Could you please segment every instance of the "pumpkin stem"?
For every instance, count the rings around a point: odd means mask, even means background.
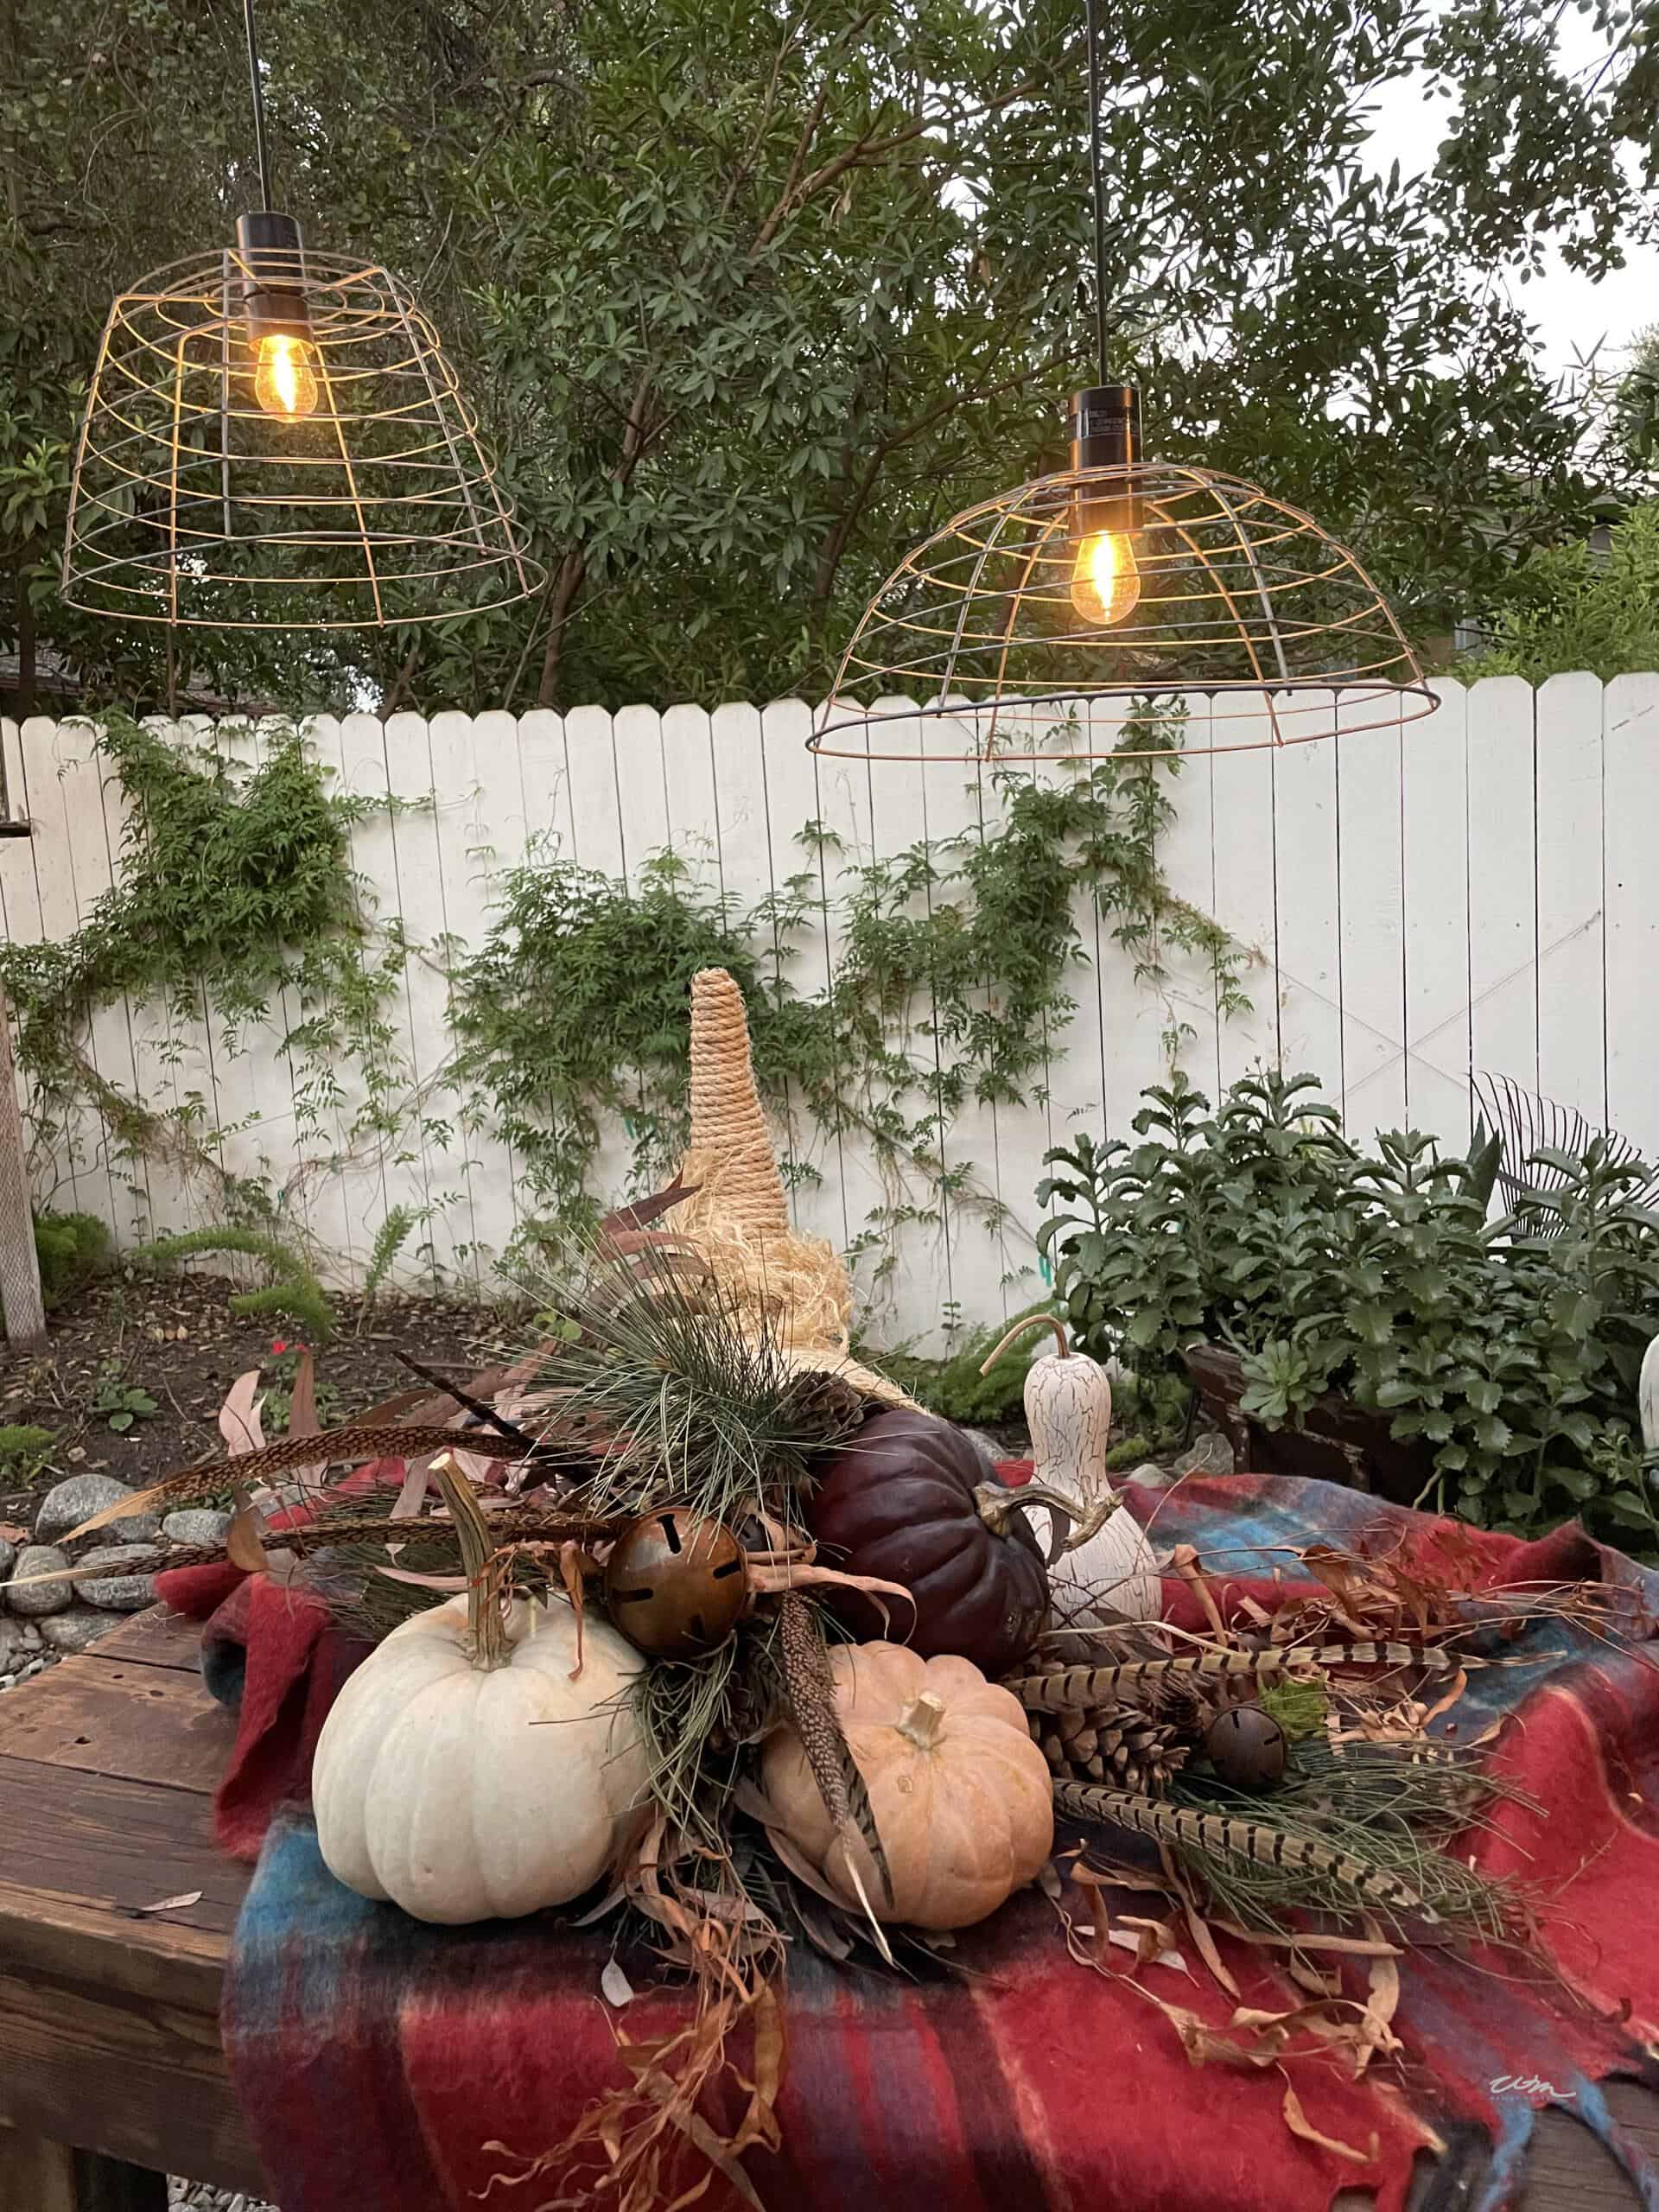
[[[946,1709],[943,1700],[933,1691],[922,1691],[900,1715],[895,1724],[897,1730],[918,1749],[930,1749],[936,1741],[944,1719]]]
[[[1057,1316],[1051,1313],[1039,1313],[1028,1316],[1013,1325],[982,1363],[979,1371],[982,1376],[988,1375],[990,1369],[1012,1344],[1035,1326],[1049,1326],[1054,1331],[1058,1344],[1058,1356],[1064,1358],[1073,1356],[1064,1326]]]
[[[434,1462],[431,1471],[456,1528],[464,1572],[467,1581],[468,1629],[472,1664],[484,1672],[506,1665],[512,1655],[501,1609],[501,1574],[487,1523],[468,1483],[458,1477],[448,1452]]]
[[[1046,1563],[1052,1567],[1065,1551],[1073,1550],[1096,1534],[1120,1502],[1113,1493],[1086,1510],[1080,1502],[1050,1487],[1033,1482],[1015,1489],[996,1482],[978,1484],[973,1491],[980,1519],[995,1535],[1005,1535],[1011,1518],[1033,1505],[1049,1510],[1051,1532]]]

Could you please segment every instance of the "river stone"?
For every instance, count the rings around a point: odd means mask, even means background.
[[[99,1512],[137,1494],[128,1485],[105,1474],[89,1472],[71,1476],[51,1489],[42,1501],[35,1521],[36,1541],[48,1542],[61,1537]],[[153,1541],[159,1532],[159,1522],[155,1515],[142,1513],[109,1524],[95,1533],[99,1543],[117,1541],[133,1543]]]
[[[233,1519],[232,1512],[206,1509],[187,1509],[167,1515],[162,1524],[162,1534],[174,1544],[194,1546],[223,1545]]]
[[[1218,1431],[1210,1431],[1199,1437],[1190,1449],[1182,1467],[1182,1473],[1230,1476],[1235,1472],[1235,1457],[1231,1446]]]
[[[63,1611],[72,1604],[72,1587],[67,1580],[30,1588],[18,1586],[30,1576],[60,1572],[71,1565],[65,1553],[54,1546],[35,1544],[24,1547],[16,1562],[13,1576],[4,1588],[5,1599],[13,1613],[26,1618],[38,1618]]]
[[[3,1581],[10,1573],[16,1556],[16,1547],[6,1539],[0,1539],[0,1581]]]
[[[41,1634],[48,1645],[60,1653],[80,1652],[112,1630],[116,1624],[109,1611],[86,1606],[76,1606],[41,1622]]]
[[[162,1563],[162,1554],[157,1547],[138,1544],[102,1546],[86,1553],[75,1565],[85,1573],[86,1580],[79,1573],[73,1586],[75,1595],[86,1603],[109,1611],[126,1612],[142,1611],[154,1601],[152,1574]]]
[[[26,1624],[0,1613],[0,1675],[10,1674],[22,1667],[34,1654],[35,1645],[33,1640],[25,1637]]]

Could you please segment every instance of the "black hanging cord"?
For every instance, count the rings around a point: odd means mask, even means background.
[[[1086,0],[1094,217],[1096,302],[1097,327],[1098,378],[1102,386],[1108,385],[1109,324],[1105,281],[1105,213],[1101,118],[1102,94],[1096,0]],[[251,25],[253,0],[247,0]]]
[[[266,130],[263,86],[258,48],[255,7],[255,0],[243,0],[251,88],[256,152],[264,211],[270,213],[274,207]]]

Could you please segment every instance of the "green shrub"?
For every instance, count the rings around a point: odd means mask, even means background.
[[[110,1265],[112,1249],[109,1227],[98,1217],[85,1213],[48,1211],[34,1216],[34,1232],[44,1303],[48,1309],[60,1306]]]
[[[1485,1524],[1534,1532],[1576,1512],[1608,1536],[1659,1538],[1637,1437],[1637,1382],[1646,1343],[1659,1328],[1659,1217],[1636,1201],[1646,1166],[1611,1163],[1599,1140],[1581,1155],[1537,1154],[1567,1179],[1552,1194],[1529,1193],[1501,1220],[1485,1219],[1490,1148],[1478,1141],[1471,1160],[1442,1157],[1434,1139],[1418,1133],[1382,1135],[1370,1155],[1351,1145],[1313,1078],[1266,1073],[1234,1085],[1217,1112],[1181,1077],[1146,1093],[1135,1145],[1089,1141],[1048,1155],[1055,1172],[1039,1188],[1072,1210],[1044,1226],[1039,1242],[1054,1262],[1057,1294],[1080,1344],[1100,1357],[1114,1351],[1141,1377],[1176,1370],[1182,1347],[1201,1338],[1230,1344],[1241,1354],[1247,1383],[1241,1409],[1269,1427],[1294,1425],[1327,1389],[1389,1416],[1396,1439],[1421,1440],[1433,1454],[1432,1500]]]
[[[1659,666],[1659,499],[1640,505],[1610,531],[1605,555],[1581,541],[1540,550],[1516,569],[1504,603],[1488,618],[1484,650],[1452,671],[1471,681],[1491,675],[1516,674],[1537,685],[1554,674],[1590,671],[1604,680]]]
[[[33,1425],[0,1425],[0,1482],[24,1487],[33,1483],[48,1465],[57,1440],[54,1430]]]
[[[267,1287],[232,1295],[229,1310],[238,1318],[287,1316],[302,1323],[321,1340],[333,1337],[336,1322],[333,1309],[315,1274],[302,1256],[272,1234],[248,1228],[216,1226],[159,1238],[140,1249],[134,1257],[165,1266],[192,1257],[232,1254],[260,1261],[272,1278]]]
[[[1001,1327],[973,1331],[946,1358],[927,1358],[902,1351],[870,1353],[873,1363],[932,1413],[967,1426],[1007,1425],[1023,1421],[1023,1386],[1033,1357],[1052,1341],[1052,1332],[1025,1336],[1007,1349],[986,1376],[980,1376],[980,1365],[1007,1331]],[[1052,1312],[1052,1300],[1028,1308],[1029,1316]]]

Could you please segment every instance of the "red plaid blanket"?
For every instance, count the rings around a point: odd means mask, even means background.
[[[1564,2105],[1607,2143],[1659,2209],[1659,2178],[1612,2126],[1597,2084],[1616,2072],[1659,2081],[1647,2050],[1659,2031],[1659,1675],[1652,1646],[1625,1652],[1554,1620],[1532,1628],[1512,1649],[1538,1663],[1475,1674],[1457,1719],[1465,1737],[1502,1713],[1514,1716],[1494,1756],[1547,1810],[1509,1805],[1471,1847],[1491,1869],[1523,1874],[1541,1899],[1544,1942],[1533,1971],[1419,1948],[1402,1962],[1401,2060],[1354,2080],[1333,2060],[1292,2061],[1288,2075],[1308,2123],[1345,2152],[1293,2137],[1282,2119],[1287,2079],[1277,2069],[1190,2064],[1178,2036],[1140,1989],[1071,1963],[1048,1900],[1031,1891],[960,1941],[953,1971],[925,1982],[837,1969],[804,1946],[790,1964],[784,2152],[745,2162],[767,2212],[842,2212],[849,2201],[908,2212],[1321,2212],[1342,2187],[1373,2187],[1381,2212],[1401,2212],[1418,2148],[1440,2153],[1428,2206],[1490,2212],[1511,2202],[1536,2107]],[[303,1772],[321,1712],[353,1658],[299,1600],[255,1585],[240,1633],[222,1617],[208,1637],[212,1674],[244,1668],[243,1728],[221,1802],[221,1831],[234,1846],[270,1822],[232,1955],[224,2017],[232,2066],[283,2212],[459,2212],[505,2173],[560,2141],[594,2092],[620,2078],[615,2034],[649,2039],[682,2015],[683,1995],[653,1981],[648,1955],[622,1959],[640,1996],[618,2016],[600,1995],[612,1936],[539,1918],[468,1930],[430,1929],[348,1895],[326,1874],[302,1804],[276,1802]],[[1130,1496],[1160,1544],[1190,1543],[1235,1594],[1281,1604],[1282,1548],[1317,1541],[1395,1554],[1462,1582],[1616,1579],[1655,1606],[1659,1582],[1569,1529],[1535,1546],[1480,1534],[1319,1484],[1241,1476]],[[1284,2012],[1302,1997],[1266,1952],[1224,1944],[1240,1999],[1166,1967],[1142,1970],[1165,1999],[1224,2029],[1235,2005]],[[534,2212],[565,2193],[548,2177],[492,2191],[504,2212]],[[199,1611],[212,1593],[178,1577],[165,1594]],[[1191,1620],[1187,1592],[1170,1585],[1171,1611]]]

